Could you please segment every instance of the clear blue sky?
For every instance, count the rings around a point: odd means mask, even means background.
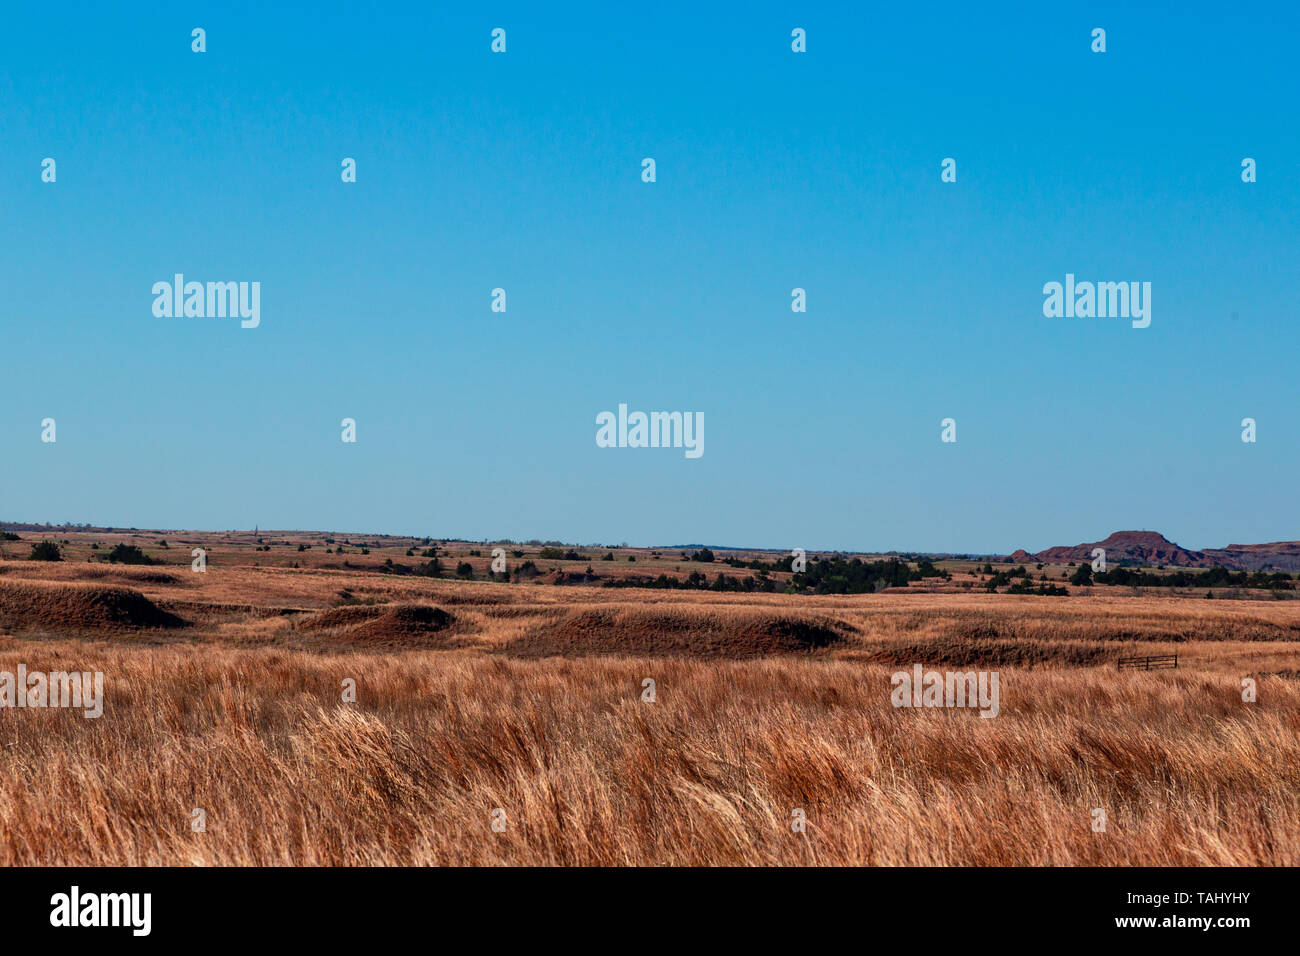
[[[724,12],[707,5],[379,4],[363,13],[224,3],[130,7],[10,5],[0,35],[0,217],[4,382],[0,412],[0,518],[173,528],[301,528],[479,538],[989,552],[1091,541],[1121,528],[1158,529],[1188,548],[1299,538],[1300,417],[1296,285],[1300,278],[1300,113],[1295,4],[838,5],[747,3]],[[243,331],[236,320],[154,318],[151,285],[179,271],[191,279],[260,281],[261,328]],[[1152,323],[1043,317],[1042,285],[1070,272],[1082,279],[1152,282]],[[596,414],[618,406],[705,413],[705,453],[596,447]],[[790,312],[791,288],[807,289],[808,313]],[[489,52],[492,28],[507,29],[507,54]],[[957,419],[957,444],[939,442],[942,418]],[[1258,443],[1240,441],[1242,417],[1258,420]],[[342,157],[358,160],[358,182],[340,182]],[[958,160],[958,182],[940,183],[942,158]],[[790,52],[792,28],[807,29],[808,53]],[[358,420],[358,443],[340,441],[342,418]],[[191,28],[207,29],[207,53],[191,53]],[[507,289],[508,312],[490,312],[492,288]],[[1107,29],[1107,53],[1090,52],[1092,28]],[[40,161],[57,159],[57,183],[41,183]],[[1245,156],[1258,160],[1258,183],[1240,181]],[[44,417],[57,419],[57,443],[40,442]],[[657,183],[640,181],[645,156],[657,159]]]

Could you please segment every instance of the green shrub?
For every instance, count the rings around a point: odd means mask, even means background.
[[[437,578],[441,576],[444,570],[444,567],[438,558],[433,558],[424,564],[416,566],[413,573],[418,575]]]
[[[33,544],[29,560],[44,561],[61,561],[62,557],[59,545],[53,541],[46,540]]]
[[[118,544],[107,554],[107,560],[112,563],[120,563],[134,565],[150,565],[162,563],[142,552],[136,545]]]

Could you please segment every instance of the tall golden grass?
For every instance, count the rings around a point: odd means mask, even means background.
[[[1300,853],[1300,685],[1286,676],[1259,676],[1259,700],[1241,701],[1241,665],[1206,657],[1193,669],[1146,673],[1067,665],[1011,667],[1001,670],[1001,715],[982,720],[975,711],[894,709],[889,702],[891,664],[815,654],[736,660],[628,656],[522,659],[476,650],[328,653],[203,642],[139,647],[128,641],[7,640],[0,641],[0,668],[103,670],[107,695],[104,717],[86,720],[79,711],[0,710],[0,862],[7,864],[609,864],[1296,865]],[[657,682],[657,701],[643,703],[641,685],[648,676]],[[793,810],[806,811],[806,833],[791,831]],[[356,703],[340,699],[346,678],[356,680]],[[194,808],[206,811],[206,832],[190,828]],[[1107,813],[1105,832],[1092,830],[1094,809]],[[506,811],[504,833],[490,827],[496,808]],[[1253,646],[1219,642],[1216,654]]]

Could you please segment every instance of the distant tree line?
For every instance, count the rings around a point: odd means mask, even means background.
[[[929,560],[921,560],[915,569],[897,558],[867,562],[858,557],[850,560],[838,556],[811,560],[806,570],[794,573],[790,581],[790,589],[796,592],[809,592],[817,594],[854,594],[875,592],[890,587],[907,587],[910,582],[931,578],[950,578],[950,573],[936,568]],[[791,559],[785,558],[783,562],[789,564]]]
[[[1031,574],[1024,565],[1005,571],[992,572],[992,566],[986,563],[984,571],[993,573],[984,583],[984,587],[992,594],[998,587],[1006,585],[1008,594],[1047,596],[1069,596],[1069,590],[1058,585],[1046,583],[1046,575],[1041,576],[1042,583],[1035,585]]]
[[[762,576],[747,576],[741,579],[719,572],[711,583],[705,574],[699,571],[694,571],[685,579],[677,578],[662,574],[653,579],[638,578],[614,579],[605,582],[604,587],[621,588],[640,588],[719,591],[717,592],[774,593],[778,590],[777,582]]]
[[[757,559],[746,561],[735,558],[724,559],[732,567],[754,570],[759,573],[741,578],[719,572],[711,582],[702,571],[694,571],[684,579],[661,574],[655,579],[638,578],[616,579],[605,582],[605,587],[725,591],[774,593],[781,589],[787,593],[842,594],[872,593],[890,587],[906,587],[909,583],[927,578],[951,578],[949,573],[937,568],[929,560],[921,560],[915,569],[897,559],[866,562],[860,558],[846,559],[842,557],[812,559],[804,571],[794,572],[785,587],[766,575],[776,572],[792,573],[794,556],[785,555],[768,562]],[[697,551],[691,560],[701,560]],[[711,552],[706,560],[714,559]]]
[[[1233,572],[1218,566],[1206,571],[1179,571],[1164,573],[1137,570],[1121,567],[1103,572],[1092,573],[1089,565],[1083,563],[1071,579],[1072,583],[1085,583],[1090,576],[1096,584],[1144,587],[1157,587],[1220,588],[1227,587],[1280,590],[1293,588],[1291,575],[1283,572],[1245,571]],[[1076,582],[1075,577],[1082,578]]]

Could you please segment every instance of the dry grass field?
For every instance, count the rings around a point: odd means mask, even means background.
[[[11,864],[1038,865],[1297,865],[1300,854],[1300,600],[1245,592],[1215,596],[1098,587],[1059,598],[984,593],[962,587],[979,569],[952,563],[953,578],[863,595],[829,596],[642,589],[553,582],[560,575],[687,574],[679,554],[587,548],[580,560],[543,559],[537,546],[513,546],[539,569],[532,583],[492,583],[485,578],[492,546],[439,542],[447,578],[385,573],[385,562],[419,564],[425,540],[353,538],[340,556],[324,535],[61,532],[25,533],[0,547],[0,671],[103,671],[106,702],[98,720],[67,709],[0,709],[0,863]],[[1000,714],[991,720],[970,709],[892,707],[890,674],[913,666],[999,672]],[[1117,671],[1119,656],[1178,653],[1178,670]],[[100,560],[116,543],[136,544],[162,563],[138,566]],[[28,561],[27,552],[42,537],[58,538],[63,561]],[[208,572],[191,571],[191,548],[208,549]],[[1242,701],[1243,678],[1255,679],[1258,700]],[[792,831],[793,810],[805,812],[806,830]],[[1094,810],[1106,811],[1105,831],[1093,831]],[[642,700],[645,679],[655,681],[655,701]],[[194,809],[204,810],[205,830],[191,828]],[[477,580],[453,578],[463,561]]]

